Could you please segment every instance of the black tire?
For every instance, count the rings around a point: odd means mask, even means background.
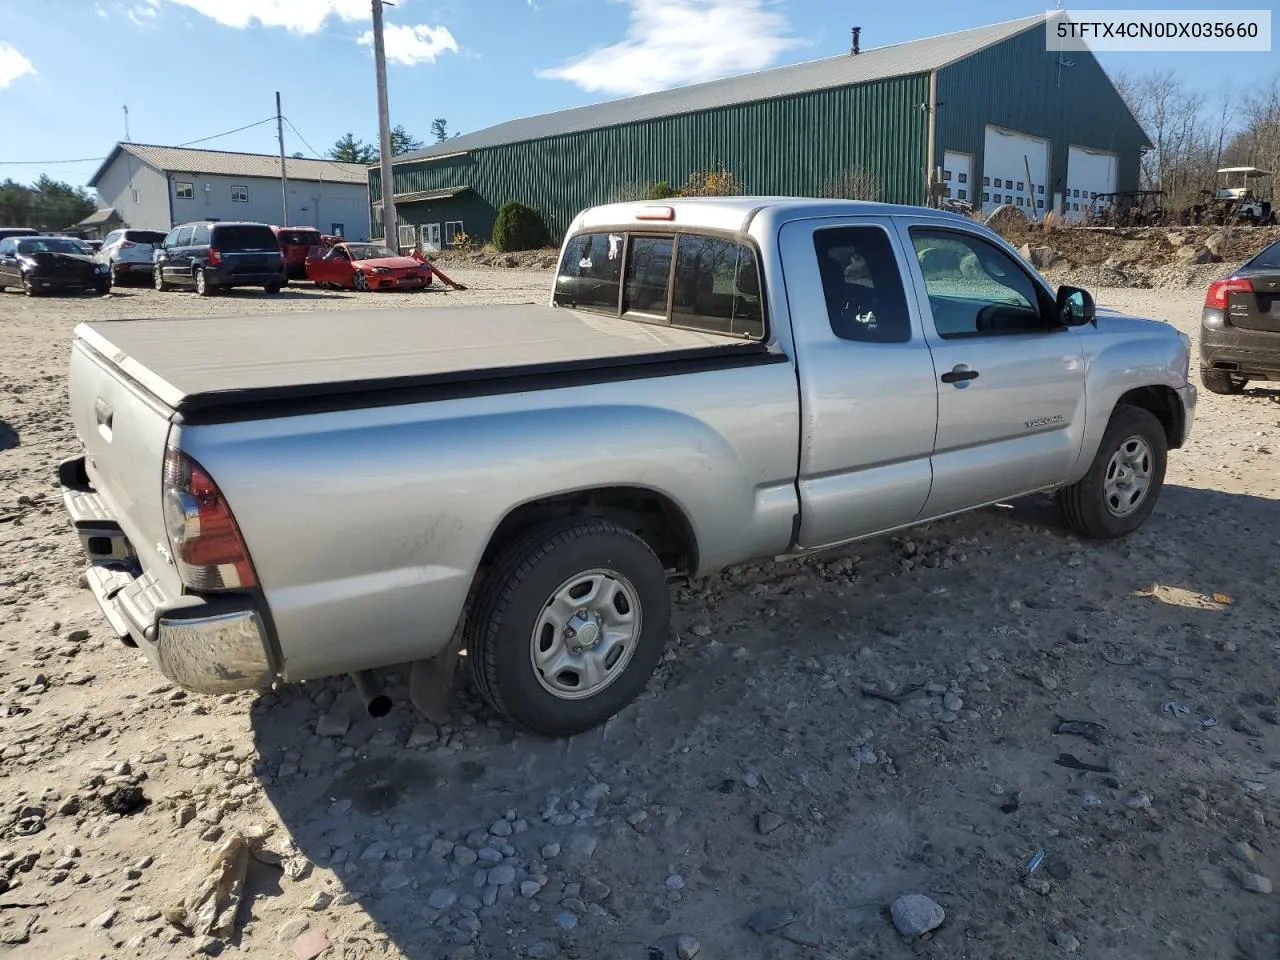
[[[38,291],[33,282],[25,276],[20,277],[24,294],[28,297],[34,297],[38,295]]]
[[[117,269],[114,262],[109,265],[109,271],[108,275],[111,286],[119,286],[119,278],[117,274]]]
[[[643,691],[662,654],[669,631],[670,597],[663,566],[649,546],[628,530],[609,521],[592,518],[571,518],[534,529],[501,551],[479,591],[466,628],[467,659],[475,686],[487,702],[512,722],[534,732],[553,737],[571,735],[596,727],[630,704]],[[613,661],[629,657],[597,693],[570,700],[550,690],[533,663],[534,629],[558,592],[565,595],[576,577],[588,578],[595,571],[609,571],[623,590],[630,589],[638,604],[640,626],[629,647]]]
[[[1154,509],[1163,485],[1167,463],[1168,441],[1162,424],[1152,413],[1134,406],[1120,405],[1114,411],[1088,472],[1080,481],[1057,492],[1057,501],[1067,523],[1080,534],[1094,539],[1105,540],[1126,536],[1142,525]],[[1120,515],[1113,507],[1125,508],[1123,501],[1110,504],[1106,483],[1113,468],[1112,458],[1136,438],[1144,442],[1148,452],[1147,485],[1141,499],[1131,505],[1131,512]]]
[[[164,292],[172,288],[164,277],[162,267],[156,266],[153,270],[153,285],[154,289],[160,292]]]
[[[106,295],[110,293],[112,285],[109,279],[104,279],[96,284],[95,289],[98,294],[102,295]]]
[[[277,283],[271,283],[264,285],[263,289],[268,294],[278,294],[281,290],[281,284]]]
[[[1216,394],[1229,395],[1241,393],[1247,384],[1248,379],[1231,371],[1201,367],[1200,374],[1201,381],[1207,390]]]
[[[197,268],[194,274],[194,278],[195,290],[198,295],[205,297],[212,296],[216,291],[215,285],[209,282],[203,268]]]
[[[367,278],[361,270],[354,271],[353,283],[355,290],[362,292],[368,292],[369,288]]]

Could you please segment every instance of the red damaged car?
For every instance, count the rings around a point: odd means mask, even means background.
[[[352,288],[362,291],[385,289],[424,289],[431,284],[433,275],[429,264],[407,256],[400,256],[381,244],[369,243],[343,242],[324,250],[319,247],[312,248],[305,261],[306,277],[320,286],[335,288]]]

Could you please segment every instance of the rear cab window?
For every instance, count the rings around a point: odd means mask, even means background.
[[[629,231],[602,231],[577,234],[566,243],[556,279],[553,302],[560,306],[602,312],[635,320],[756,340],[764,339],[766,331],[758,259],[755,249],[742,241],[694,233],[649,234]]]
[[[841,340],[875,343],[903,343],[911,340],[911,320],[902,277],[889,236],[882,227],[873,224],[820,229],[814,232],[814,243],[831,330]]]
[[[159,245],[165,238],[165,234],[157,231],[135,230],[129,230],[124,232],[123,239],[136,244],[142,244]],[[117,234],[116,239],[121,238]]]
[[[309,247],[321,245],[321,236],[318,231],[296,230],[280,230],[277,235],[278,240],[281,245],[304,246]]]

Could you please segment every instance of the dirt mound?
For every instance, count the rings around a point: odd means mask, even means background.
[[[555,268],[559,254],[559,248],[542,248],[544,249],[506,253],[499,253],[489,250],[447,250],[434,254],[428,258],[431,262],[439,264],[447,269],[451,265],[497,267],[516,269],[550,270]]]

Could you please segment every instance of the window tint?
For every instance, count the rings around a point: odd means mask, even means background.
[[[278,234],[278,240],[282,244],[313,246],[321,243],[319,231],[293,230],[281,230]]]
[[[158,231],[136,230],[123,231],[123,237],[133,243],[157,245],[163,241],[165,237],[164,233]],[[122,234],[118,233],[114,235],[115,239],[119,239]]]
[[[1259,253],[1246,264],[1251,268],[1274,269],[1280,269],[1280,241],[1277,241]]]
[[[570,306],[604,308],[616,312],[618,306],[621,269],[625,238],[621,233],[586,233],[572,238],[566,246],[555,284],[554,303]]]
[[[177,231],[177,236],[174,242],[175,245],[180,247],[189,245],[193,232],[193,227],[183,227]]]
[[[0,255],[10,256],[15,252],[16,242],[13,238],[7,238],[7,239],[0,241]]]
[[[976,236],[952,231],[912,228],[910,234],[926,287],[937,332],[943,338],[1025,332],[1044,332],[1047,327],[1042,317],[1037,290],[1031,278],[1001,249]]]
[[[207,225],[201,224],[194,228],[193,236],[191,242],[194,245],[208,245],[210,242],[210,230]]]
[[[215,225],[213,229],[213,242],[219,249],[235,251],[242,250],[262,251],[279,250],[279,245],[274,234],[267,225],[241,224],[239,225]]]
[[[764,332],[760,285],[754,252],[743,244],[709,237],[682,235],[678,239],[675,284],[671,320],[672,325],[761,338]]]
[[[818,230],[813,237],[831,329],[840,339],[876,343],[907,342],[910,338],[910,320],[901,273],[888,236],[882,228],[875,226],[853,226]]]
[[[164,247],[172,247],[176,246],[177,237],[180,232],[178,228],[173,228],[166,236],[163,242]]]
[[[633,237],[630,241],[622,311],[666,314],[674,237]]]

